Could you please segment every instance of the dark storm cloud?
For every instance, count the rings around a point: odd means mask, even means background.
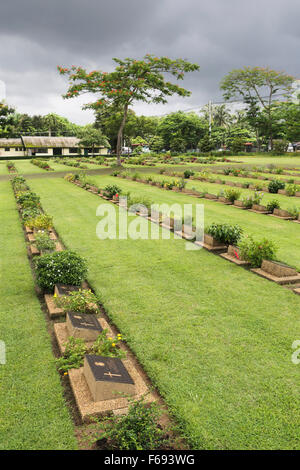
[[[93,116],[80,110],[80,100],[63,101],[60,96],[66,89],[66,81],[56,73],[56,65],[82,65],[88,68],[111,69],[113,57],[141,57],[146,53],[182,57],[201,65],[200,71],[186,77],[184,85],[194,93],[190,98],[183,100],[173,97],[166,107],[147,107],[140,105],[136,108],[138,112],[153,113],[163,113],[172,109],[193,107],[210,99],[220,98],[219,83],[223,76],[232,69],[248,65],[268,65],[272,68],[286,71],[296,76],[300,76],[297,58],[300,39],[298,20],[300,9],[298,0],[251,0],[213,0],[209,1],[189,0],[112,0],[108,1],[90,0],[81,1],[77,0],[11,0],[1,6],[0,17],[0,78],[7,84],[7,100],[16,106],[19,111],[33,113],[58,112],[78,122],[86,121]]]

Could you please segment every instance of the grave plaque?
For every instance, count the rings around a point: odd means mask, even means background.
[[[68,295],[71,293],[69,292],[78,291],[82,288],[80,286],[66,285],[61,284],[57,284],[55,285],[54,294],[56,294],[58,296]]]
[[[95,314],[84,314],[73,312],[68,312],[67,315],[66,324],[69,335],[77,338],[81,338],[87,341],[92,341],[96,340],[98,336],[103,330]]]
[[[105,357],[96,355],[86,355],[84,359],[84,365],[83,372],[90,390],[92,396],[95,402],[106,400],[119,398],[118,393],[134,395],[135,391],[134,381],[128,372],[122,361],[118,358]]]

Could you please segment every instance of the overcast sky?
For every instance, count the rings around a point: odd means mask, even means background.
[[[181,57],[200,65],[200,71],[189,74],[181,84],[192,92],[191,97],[182,99],[172,97],[167,105],[139,105],[134,108],[138,114],[158,115],[173,111],[195,107],[206,103],[209,99],[216,100],[220,99],[219,83],[223,76],[234,68],[246,66],[268,66],[276,70],[281,70],[300,78],[299,66],[300,32],[299,24],[300,4],[298,0],[107,0],[7,0],[1,2],[0,13],[0,79],[6,83],[6,100],[20,112],[36,114],[58,113],[80,124],[94,121],[92,112],[81,110],[81,105],[86,101],[87,97],[64,101],[61,96],[67,89],[67,79],[57,73],[56,66],[80,65],[89,69],[111,70],[113,66],[112,57],[122,58],[127,57],[141,58],[147,53],[175,58]]]

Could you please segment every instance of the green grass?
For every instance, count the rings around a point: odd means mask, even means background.
[[[86,258],[90,269],[87,277],[100,296],[110,317],[127,339],[129,344],[158,388],[195,449],[299,449],[299,406],[300,402],[299,367],[291,362],[292,342],[297,339],[300,325],[299,313],[300,299],[292,293],[203,250],[186,252],[184,240],[99,240],[96,236],[96,226],[99,220],[95,213],[101,199],[60,179],[44,180],[30,180],[30,185],[41,197],[43,207],[54,216],[55,226],[66,245]],[[177,197],[174,193],[160,192],[168,197]],[[150,195],[161,194],[154,187]]]
[[[258,191],[263,193],[263,197],[261,201],[261,204],[265,205],[269,202],[275,199],[279,202],[281,208],[287,210],[293,207],[300,209],[300,198],[296,197],[289,197],[284,195],[278,194],[274,194],[261,191]],[[223,184],[212,183],[206,182],[202,182],[198,180],[187,180],[186,188],[190,189],[194,188],[200,192],[206,192],[211,193],[217,195],[221,191],[225,191],[233,187]],[[160,175],[147,173],[147,176],[152,176],[153,180],[158,181],[163,181],[161,180],[170,181],[179,180],[180,178],[173,177],[165,175]],[[247,196],[254,195],[254,190],[246,188],[235,187],[234,189],[238,190],[241,193],[239,197],[240,200]],[[222,176],[219,178],[216,175],[216,179],[219,179],[226,181],[233,181],[242,183],[244,179],[238,177],[234,179],[234,177],[229,177],[227,178]],[[259,183],[264,186],[268,186],[268,182],[263,181],[259,180],[252,180],[253,183]],[[244,181],[252,182],[248,179]]]
[[[63,391],[58,373],[56,369],[52,352],[50,338],[46,328],[46,323],[37,298],[35,294],[31,271],[27,257],[23,233],[20,223],[10,183],[1,181],[0,186],[1,235],[0,256],[1,261],[0,306],[0,339],[6,343],[7,361],[5,365],[0,365],[0,449],[35,449],[73,449],[77,448],[72,421],[63,396]]]
[[[0,175],[4,175],[8,174],[8,171],[6,163],[8,162],[5,161],[1,161],[0,164]]]

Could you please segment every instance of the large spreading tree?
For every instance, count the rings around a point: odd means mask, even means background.
[[[199,66],[182,59],[171,60],[167,57],[158,57],[148,54],[141,60],[128,58],[121,60],[116,58],[112,59],[117,64],[113,72],[103,72],[99,70],[88,72],[83,68],[74,66],[70,68],[58,67],[60,74],[69,76],[69,87],[67,92],[63,97],[67,99],[72,98],[84,93],[94,93],[98,95],[97,101],[86,104],[84,108],[90,108],[107,114],[108,110],[111,114],[122,113],[122,118],[117,135],[117,146],[116,151],[119,165],[121,162],[121,154],[123,131],[127,118],[129,107],[135,102],[158,103],[167,103],[167,97],[176,94],[180,96],[189,96],[191,92],[166,79],[166,73],[182,81],[185,73],[198,70]]]
[[[273,125],[274,101],[278,100],[278,95],[289,97],[292,91],[292,85],[295,79],[291,76],[285,73],[272,70],[268,68],[260,67],[245,67],[242,69],[237,69],[233,70],[223,78],[220,86],[224,93],[225,101],[234,98],[241,98],[247,104],[251,103],[252,107],[257,103],[263,110],[267,118],[268,134],[271,150],[273,147]]]

